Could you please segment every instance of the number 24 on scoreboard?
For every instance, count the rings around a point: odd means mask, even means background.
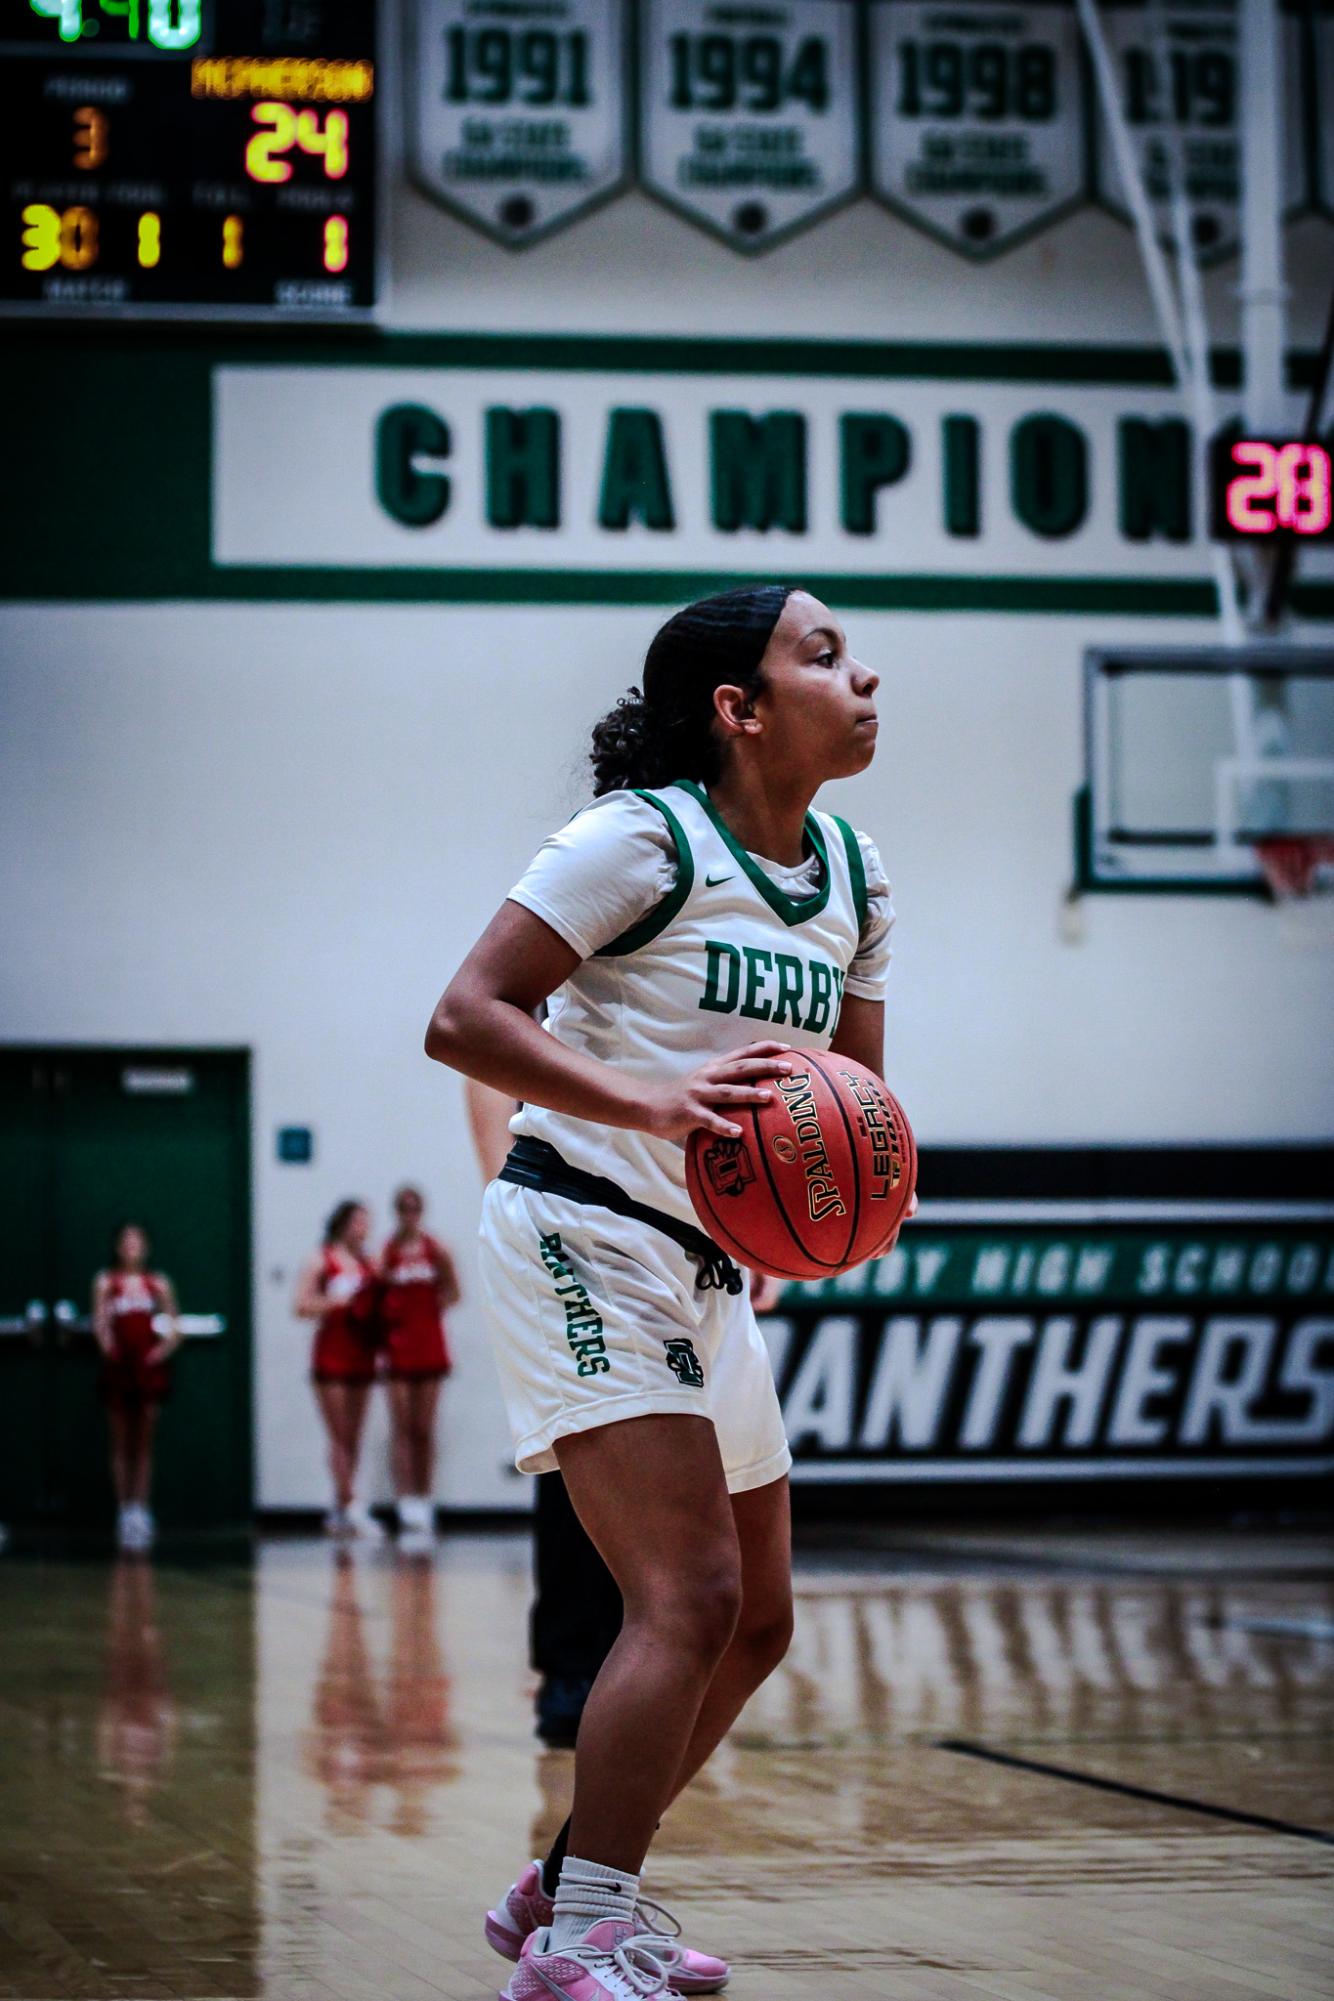
[[[251,115],[256,128],[247,144],[245,154],[246,173],[260,183],[282,183],[292,178],[293,164],[281,156],[295,149],[312,156],[322,157],[325,176],[341,180],[349,166],[348,119],[345,111],[329,109],[322,120],[319,111],[310,107],[300,109],[286,102],[264,101],[253,106]]]

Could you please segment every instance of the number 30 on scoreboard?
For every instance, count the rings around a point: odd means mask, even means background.
[[[1215,538],[1242,542],[1309,541],[1334,535],[1334,486],[1330,450],[1319,441],[1225,436],[1214,444],[1212,476],[1212,532]]]

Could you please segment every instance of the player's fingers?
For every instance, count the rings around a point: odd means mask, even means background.
[[[772,1093],[755,1085],[720,1082],[710,1082],[703,1087],[702,1095],[711,1103],[753,1104],[766,1104],[772,1101]]]
[[[791,1060],[778,1056],[758,1058],[746,1056],[726,1059],[713,1067],[715,1075],[731,1077],[746,1076],[776,1076],[789,1074],[793,1067]]]
[[[718,1136],[738,1139],[741,1135],[741,1128],[714,1111],[707,1105],[701,1105],[695,1115],[697,1125]]]

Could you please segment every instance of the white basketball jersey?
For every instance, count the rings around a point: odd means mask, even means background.
[[[658,1083],[687,1074],[709,1058],[765,1038],[822,1050],[829,1046],[837,1025],[846,975],[857,952],[866,908],[866,883],[860,848],[853,830],[834,816],[811,812],[806,820],[806,843],[823,861],[820,888],[802,900],[788,897],[737,842],[698,784],[679,780],[658,792],[640,792],[663,816],[676,844],[677,871],[674,889],[631,930],[582,963],[550,1002],[546,1028],[567,1046],[615,1066],[624,1075]],[[684,1146],[634,1130],[607,1127],[537,1106],[522,1107],[511,1131],[547,1141],[573,1166],[616,1181],[632,1198],[697,1224],[685,1185]]]

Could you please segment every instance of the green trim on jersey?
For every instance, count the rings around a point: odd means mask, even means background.
[[[864,862],[857,835],[850,825],[838,816],[831,816],[840,832],[847,857],[852,889],[858,922],[859,939],[865,928],[868,908],[868,896]]]
[[[818,855],[824,871],[820,888],[804,899],[793,899],[777,886],[736,839],[713,805],[704,789],[691,779],[674,780],[676,786],[688,792],[702,807],[727,847],[770,908],[787,926],[792,927],[820,914],[828,903],[832,878],[823,832],[813,814],[807,813],[805,824],[807,851]]]
[[[658,936],[678,913],[686,901],[693,885],[695,870],[693,855],[685,831],[666,803],[653,792],[640,788],[632,788],[636,796],[655,807],[662,815],[673,838],[676,850],[676,880],[671,890],[636,924],[602,947],[595,956],[623,956],[635,952]]]

